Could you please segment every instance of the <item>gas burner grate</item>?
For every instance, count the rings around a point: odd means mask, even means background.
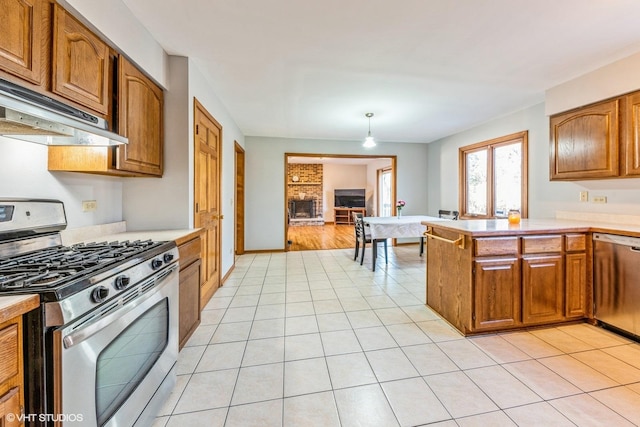
[[[144,252],[162,243],[149,240],[142,240],[130,241],[80,243],[70,246],[56,246],[6,258],[0,260],[0,290],[7,290],[21,288],[51,288],[87,274],[121,262]]]

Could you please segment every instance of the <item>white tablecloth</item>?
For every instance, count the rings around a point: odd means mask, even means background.
[[[416,237],[422,237],[427,227],[420,223],[423,221],[447,221],[449,220],[436,217],[417,215],[415,216],[389,217],[364,217],[363,221],[368,224],[372,239],[391,238]]]

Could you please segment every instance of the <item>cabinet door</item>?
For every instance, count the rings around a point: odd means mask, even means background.
[[[619,122],[620,100],[616,99],[550,117],[550,175],[552,180],[569,180],[602,178],[619,176]]]
[[[474,326],[476,330],[500,328],[514,326],[520,324],[520,309],[521,305],[520,290],[520,265],[517,258],[478,260],[474,261]]]
[[[625,142],[622,147],[623,151],[623,162],[622,167],[624,176],[640,176],[640,92],[630,94],[626,98],[626,102],[625,109],[626,113],[625,122]]]
[[[523,266],[522,288],[523,292],[523,323],[528,324],[547,322],[562,320],[564,308],[563,299],[564,291],[563,256],[560,254],[535,257],[526,257],[522,258]]]
[[[201,262],[199,259],[181,270],[179,274],[179,348],[182,348],[200,323],[200,270]]]
[[[582,317],[586,315],[587,269],[587,258],[586,253],[574,253],[572,254],[567,254],[565,258],[566,270],[565,276],[566,294],[565,315],[568,317]]]
[[[108,113],[109,99],[109,47],[105,43],[60,6],[56,5],[54,19],[52,91],[104,115]]]
[[[18,387],[14,387],[0,397],[0,426],[5,427],[18,427],[22,425],[19,416],[23,413],[20,402],[20,393]]]
[[[36,84],[41,84],[41,66],[43,58],[41,58],[41,46],[43,10],[43,0],[0,0],[0,11],[2,11],[2,25],[0,25],[0,69]]]
[[[153,175],[161,176],[163,171],[163,91],[125,58],[120,55],[119,60],[119,133],[129,139],[129,144],[118,147],[117,169]]]

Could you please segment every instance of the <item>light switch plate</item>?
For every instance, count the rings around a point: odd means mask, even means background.
[[[592,198],[592,202],[595,203],[607,203],[607,197],[605,196],[595,196],[593,197]]]

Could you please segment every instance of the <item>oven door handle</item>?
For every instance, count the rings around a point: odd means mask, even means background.
[[[170,283],[163,283],[173,274],[177,274],[178,268],[177,264],[160,272],[142,282],[143,285],[151,281],[155,282],[154,288],[147,291],[147,292],[121,306],[119,301],[126,297],[126,292],[118,296],[110,303],[116,303],[115,307],[107,312],[98,312],[91,318],[83,321],[78,325],[65,328],[71,331],[68,335],[63,332],[63,342],[65,348],[70,348],[81,343],[102,329],[108,324],[112,322],[112,317],[117,314],[119,317],[123,317],[149,299],[157,295],[163,286]],[[129,291],[134,292],[138,285]]]

